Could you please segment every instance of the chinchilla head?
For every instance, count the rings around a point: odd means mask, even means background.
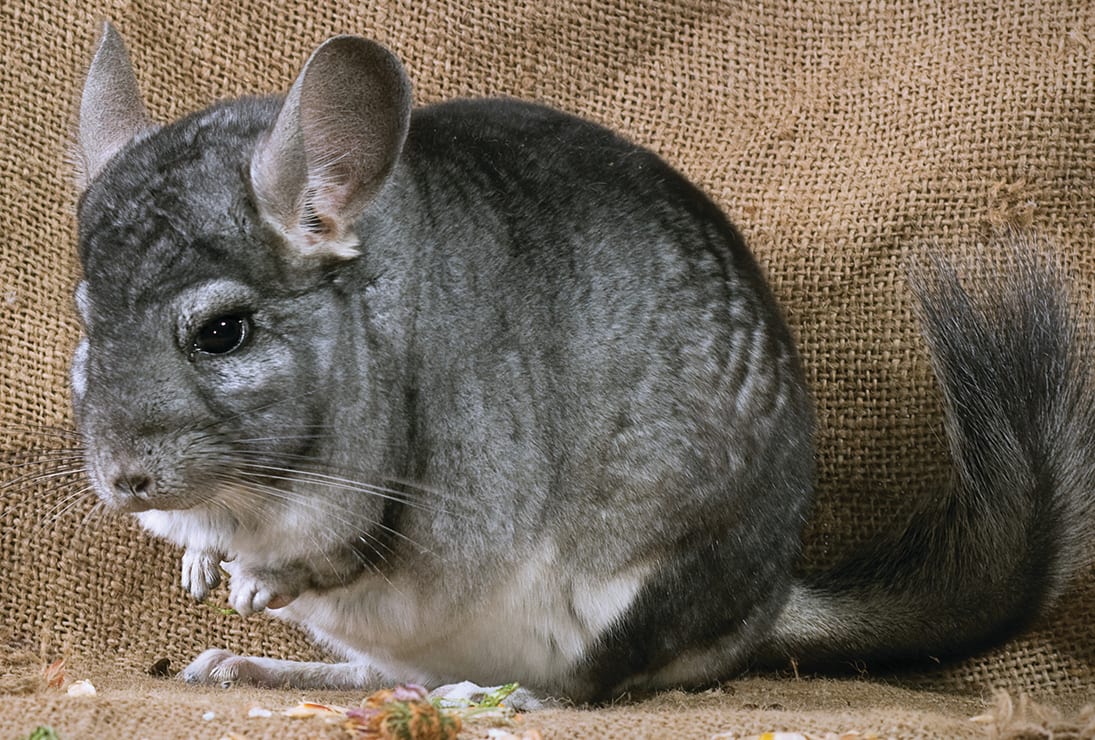
[[[239,519],[269,515],[255,500],[232,504],[244,480],[272,495],[293,484],[284,471],[330,453],[333,414],[355,398],[345,381],[352,339],[361,333],[360,312],[349,308],[348,273],[359,274],[363,246],[358,223],[390,179],[406,134],[411,104],[409,85],[398,61],[382,47],[355,37],[334,38],[315,51],[285,99],[247,99],[223,103],[164,127],[153,124],[145,111],[123,42],[108,24],[90,68],[80,104],[78,152],[79,248],[84,274],[76,296],[86,333],[75,354],[72,376],[74,405],[94,488],[105,504],[122,511],[217,509]]]

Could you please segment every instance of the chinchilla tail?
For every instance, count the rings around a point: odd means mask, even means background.
[[[1008,232],[994,237],[989,249],[992,276],[985,265],[971,269],[978,279],[960,282],[956,269],[933,250],[913,268],[911,283],[944,402],[947,435],[954,466],[953,483],[894,536],[875,543],[844,564],[796,583],[764,653],[766,661],[794,659],[800,666],[830,667],[847,663],[869,667],[965,655],[1000,642],[1027,626],[1051,605],[1077,571],[1091,564],[1095,527],[1095,395],[1082,327],[1070,309],[1062,279],[1046,262],[1036,238]]]

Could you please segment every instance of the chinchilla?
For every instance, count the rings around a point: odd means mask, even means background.
[[[188,680],[348,688],[411,680],[422,684],[518,682],[540,694],[586,701],[666,687],[697,687],[735,674],[757,660],[891,661],[962,655],[1012,635],[1045,610],[1083,561],[1092,518],[1095,422],[1086,363],[1059,279],[1031,258],[999,273],[993,288],[968,293],[946,262],[927,260],[912,281],[946,405],[955,483],[899,531],[832,570],[804,579],[793,575],[814,485],[814,415],[799,358],[782,315],[741,236],[712,202],[658,157],[599,126],[539,105],[503,99],[459,100],[413,109],[410,85],[398,59],[376,43],[343,35],[317,48],[286,96],[233,99],[161,127],[146,114],[122,39],[108,24],[90,67],[79,112],[79,250],[84,276],[76,294],[85,332],[72,363],[73,398],[91,480],[101,501],[183,548],[182,585],[201,600],[228,570],[231,605],[243,615],[264,611],[303,626],[346,663],[299,663],[207,650],[183,673]]]

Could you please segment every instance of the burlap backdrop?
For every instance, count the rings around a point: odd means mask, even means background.
[[[71,444],[35,427],[70,427],[65,372],[78,329],[69,296],[78,272],[73,254],[73,194],[67,160],[74,105],[101,17],[112,17],[127,38],[151,113],[166,120],[227,95],[285,89],[312,47],[332,33],[353,32],[377,38],[404,58],[421,103],[457,96],[506,94],[544,101],[600,121],[655,149],[710,192],[740,226],[768,273],[800,340],[821,417],[819,502],[808,540],[809,562],[820,565],[900,518],[916,498],[930,493],[946,476],[937,400],[910,311],[902,274],[909,247],[926,238],[957,246],[1005,225],[1034,227],[1054,241],[1075,273],[1077,300],[1087,306],[1095,280],[1095,5],[1088,0],[1043,3],[909,2],[886,8],[875,2],[708,3],[655,0],[412,3],[405,0],[274,4],[245,0],[228,3],[100,1],[75,11],[63,1],[6,0],[0,11],[0,330],[0,411],[5,458],[15,467],[24,461],[13,449]],[[266,619],[229,617],[186,600],[177,583],[177,552],[147,539],[125,520],[89,516],[91,496],[72,497],[81,483],[17,480],[52,468],[8,467],[0,512],[0,638],[6,643],[0,732],[16,735],[47,719],[76,737],[128,732],[218,736],[231,725],[200,724],[201,706],[223,706],[229,719],[250,701],[293,703],[289,694],[204,694],[140,676],[155,659],[168,656],[176,667],[207,645],[295,658],[318,655],[298,633]],[[869,682],[742,682],[712,696],[671,698],[612,711],[551,713],[534,720],[549,733],[633,737],[794,728],[865,729],[900,735],[978,732],[966,719],[992,686],[1040,694],[1058,703],[1079,704],[1095,693],[1095,585],[1089,576],[1037,630],[985,656],[903,678],[906,690]],[[28,677],[37,662],[60,655],[108,688],[84,703],[41,689]],[[249,734],[283,733],[285,726],[243,725]]]

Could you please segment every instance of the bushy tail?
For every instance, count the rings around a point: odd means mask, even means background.
[[[921,321],[944,398],[947,434],[954,463],[954,482],[941,498],[929,503],[898,536],[879,542],[841,566],[797,584],[775,630],[767,657],[790,656],[807,665],[864,660],[874,662],[963,655],[998,642],[1024,628],[1050,604],[1077,570],[1088,564],[1095,517],[1095,403],[1088,360],[1060,278],[1040,259],[1036,245],[1027,237],[1012,233],[999,236],[991,249],[992,266],[1005,265],[989,278],[981,274],[967,291],[953,267],[936,254],[914,269],[912,286],[919,303]]]

